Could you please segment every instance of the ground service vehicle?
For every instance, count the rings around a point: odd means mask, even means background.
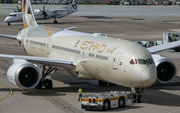
[[[163,33],[163,44],[170,43],[170,42],[179,41],[180,39],[180,33],[176,32],[165,32],[167,33]],[[175,47],[177,48],[173,48],[176,52],[180,52],[180,47]]]
[[[121,108],[125,106],[129,106],[133,104],[134,101],[135,103],[135,99],[132,99],[132,93],[130,92],[116,91],[113,91],[109,92],[105,92],[97,93],[97,95],[89,94],[91,95],[85,95],[83,96],[81,105],[82,109],[91,110],[108,110],[112,108],[119,108],[117,107]],[[138,102],[142,102],[143,99],[141,95],[138,96],[141,98],[138,98]]]
[[[115,1],[110,0],[105,2],[108,4],[106,5],[120,5],[120,1],[117,1],[113,0]]]

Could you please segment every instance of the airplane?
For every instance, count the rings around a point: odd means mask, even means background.
[[[70,5],[60,8],[56,9],[45,9],[45,6],[43,6],[43,9],[34,9],[33,12],[36,19],[37,20],[52,19],[54,19],[54,23],[58,23],[56,19],[59,18],[61,18],[71,14],[77,11],[78,9],[77,10],[78,6],[78,0],[77,2],[73,2],[76,0],[72,0],[72,3],[71,1]],[[5,23],[8,23],[9,27],[11,24],[11,22],[22,22],[22,14],[21,9],[17,7],[17,9],[15,8],[5,8],[3,9],[8,9],[17,10],[17,12],[11,12],[4,20]]]
[[[51,79],[47,79],[46,76],[55,71],[59,73],[63,73],[71,76],[79,78],[92,79],[97,79],[100,86],[104,86],[115,84],[131,88],[132,91],[138,94],[138,98],[143,97],[138,93],[142,93],[146,87],[148,87],[155,83],[156,81],[165,84],[171,82],[175,78],[176,74],[176,67],[174,63],[168,58],[153,54],[154,53],[179,46],[180,42],[178,41],[170,43],[157,46],[151,47],[147,49],[138,44],[127,40],[117,39],[105,36],[103,36],[99,33],[95,33],[91,34],[77,31],[73,31],[74,27],[63,29],[61,29],[38,25],[33,14],[32,8],[29,0],[22,0],[22,9],[23,23],[24,29],[20,30],[17,35],[0,34],[1,37],[16,40],[20,42],[21,46],[27,54],[27,56],[17,55],[0,54],[0,59],[5,59],[9,61],[10,66],[7,71],[7,77],[10,82],[17,87],[21,89],[30,89],[35,88],[40,89],[43,87],[50,89],[54,86]]]

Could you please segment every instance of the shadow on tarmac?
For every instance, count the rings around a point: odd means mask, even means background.
[[[144,92],[142,94],[144,98],[143,104],[144,103],[157,105],[172,106],[180,106],[180,101],[179,103],[180,97],[180,96],[169,92],[180,91],[180,87],[177,86],[180,86],[180,82],[171,82],[173,83],[165,84],[156,83],[150,87],[146,88]],[[70,87],[60,87],[52,90],[55,90],[53,91],[66,92],[77,92],[78,88],[81,87],[83,88],[83,92],[88,93],[96,93],[100,92],[113,90],[122,91],[131,91],[130,88],[119,86],[108,86],[106,87],[98,86],[97,80],[89,80],[85,79],[85,80],[77,78],[72,77],[67,75],[59,74],[53,74],[52,79],[65,83],[69,82]],[[179,77],[176,77],[177,80],[175,81],[179,80]],[[72,81],[72,83],[77,82],[76,84],[71,84]],[[89,82],[89,84],[85,83],[88,82]],[[85,84],[80,84],[83,83]]]

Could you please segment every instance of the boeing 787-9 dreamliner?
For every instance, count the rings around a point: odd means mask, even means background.
[[[71,31],[75,27],[63,29],[45,27],[38,25],[34,17],[31,5],[29,0],[22,0],[21,3],[22,7],[23,21],[24,29],[18,32],[17,36],[1,34],[0,36],[7,38],[14,39],[20,42],[23,49],[24,49],[28,56],[0,54],[0,59],[8,59],[11,65],[7,71],[7,77],[10,82],[16,86],[22,89],[42,88],[43,85],[47,88],[52,88],[52,80],[46,78],[47,75],[54,70],[60,73],[65,73],[70,75],[74,77],[90,79],[97,79],[100,86],[106,86],[108,83],[115,84],[135,89],[135,92],[138,93],[142,92],[144,88],[152,85],[157,81],[161,83],[168,83],[172,81],[175,77],[176,73],[176,68],[174,63],[170,60],[168,58],[162,57],[159,55],[153,55],[153,53],[167,49],[176,47],[180,45],[179,41],[158,46],[152,47],[147,49],[138,44],[130,41],[124,40],[120,40],[113,38],[102,36],[97,33],[92,34],[74,31]]]

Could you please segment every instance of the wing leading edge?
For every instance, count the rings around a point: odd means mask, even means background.
[[[17,40],[17,36],[15,35],[10,35],[0,34],[0,37],[7,38],[15,40]]]
[[[58,59],[46,58],[40,57],[28,56],[14,55],[0,54],[0,59],[19,59],[26,60],[33,63],[42,64],[50,66],[58,67],[68,69],[73,69],[71,68],[75,67],[74,63],[73,61],[63,60]]]
[[[177,42],[173,42],[169,43],[156,46],[154,46],[146,49],[151,53],[155,53],[169,49],[176,48],[176,47],[180,47],[180,41],[175,41]]]

